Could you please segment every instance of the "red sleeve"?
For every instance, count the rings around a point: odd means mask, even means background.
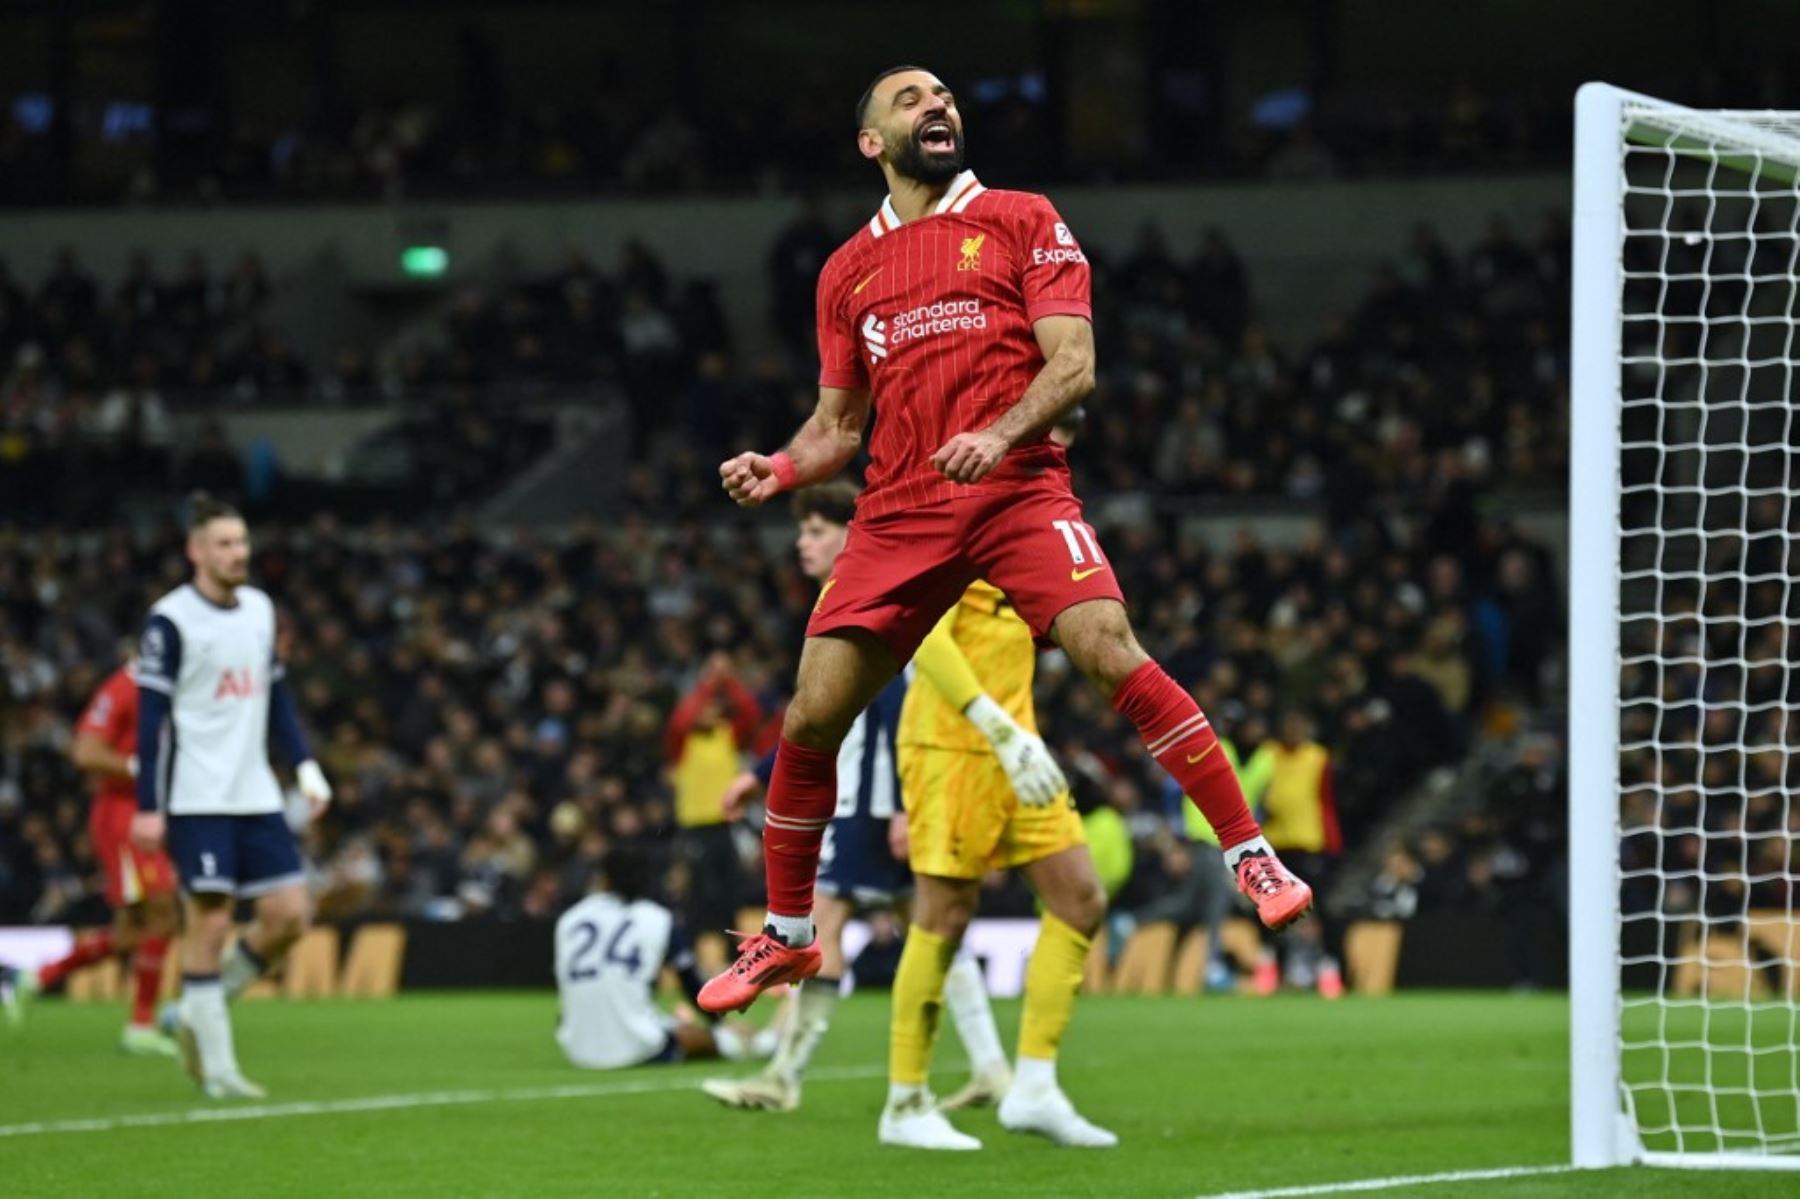
[[[824,387],[857,391],[867,386],[867,375],[856,330],[852,328],[841,304],[841,272],[833,259],[821,273],[816,292],[816,320],[818,351],[820,362],[819,384]]]
[[[1091,271],[1089,262],[1068,227],[1047,198],[1035,197],[1021,218],[1019,257],[1021,265],[1021,289],[1029,322],[1056,315],[1069,315],[1091,320]]]
[[[1342,853],[1343,841],[1339,818],[1335,807],[1334,784],[1334,771],[1328,762],[1323,772],[1320,782],[1320,805],[1326,852],[1334,855]]]
[[[753,694],[738,680],[732,677],[725,677],[720,684],[725,700],[732,710],[730,720],[738,746],[744,748],[750,745],[755,735],[761,717],[760,708]]]
[[[101,738],[109,745],[115,742],[122,717],[129,719],[121,699],[119,681],[122,676],[115,674],[108,677],[95,693],[79,719],[77,731]]]

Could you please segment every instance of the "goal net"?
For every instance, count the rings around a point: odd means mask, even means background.
[[[1800,845],[1800,529],[1800,373],[1800,113],[1691,110],[1597,84],[1578,95],[1572,361],[1570,824],[1573,1132],[1575,1163],[1800,1167],[1800,933],[1795,894]]]

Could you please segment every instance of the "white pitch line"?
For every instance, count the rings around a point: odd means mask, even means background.
[[[1386,1190],[1438,1183],[1470,1182],[1557,1174],[1572,1172],[1576,1167],[1565,1164],[1445,1172],[1425,1175],[1400,1176],[1258,1190],[1221,1193],[1203,1196],[1198,1199],[1299,1199],[1303,1197]]]
[[[127,1128],[163,1127],[475,1104],[528,1102],[698,1090],[698,1080],[691,1075],[683,1078],[667,1078],[498,1090],[468,1089],[371,1096],[338,1100],[304,1101],[246,1106],[220,1106],[99,1118],[46,1121],[0,1126],[0,1138],[54,1134],[104,1132]],[[808,1082],[863,1080],[886,1076],[886,1066],[867,1066],[826,1068],[808,1072]]]

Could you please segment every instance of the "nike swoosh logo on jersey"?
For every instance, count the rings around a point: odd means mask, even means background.
[[[1105,569],[1105,566],[1097,566],[1086,570],[1072,569],[1070,576],[1072,581],[1079,582]]]
[[[885,267],[878,267],[875,271],[853,287],[852,295],[860,294],[882,271]]]
[[[1187,764],[1191,765],[1196,764],[1203,760],[1217,748],[1219,743],[1216,741],[1199,755],[1188,756],[1186,759]]]

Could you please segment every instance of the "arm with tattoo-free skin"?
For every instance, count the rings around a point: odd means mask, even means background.
[[[979,482],[997,467],[1007,452],[1026,438],[1050,426],[1092,392],[1095,381],[1095,357],[1092,327],[1087,319],[1070,315],[1051,315],[1037,320],[1032,327],[1046,363],[1018,401],[985,429],[957,434],[932,456],[932,465],[953,482],[968,484]]]
[[[871,403],[868,390],[821,387],[817,406],[783,451],[767,456],[751,452],[742,453],[721,464],[720,472],[724,489],[739,506],[756,507],[784,491],[830,479],[851,462],[860,447]]]

